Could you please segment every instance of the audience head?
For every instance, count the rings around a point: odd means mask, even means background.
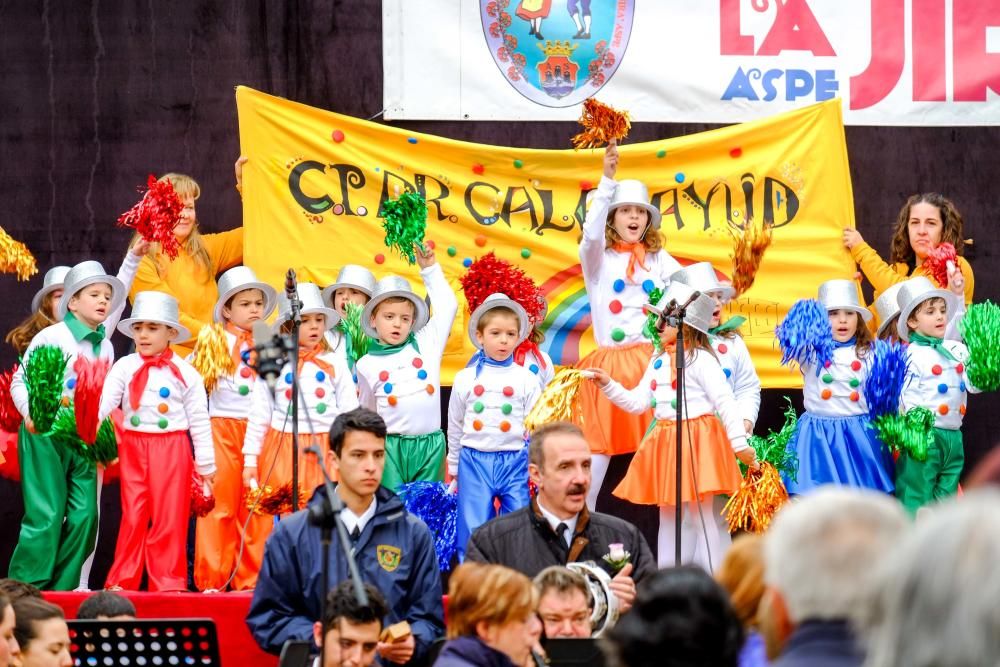
[[[591,481],[591,455],[589,446],[579,426],[566,422],[554,422],[540,427],[532,433],[529,449],[529,473],[538,488],[538,501],[549,511],[561,518],[573,517],[584,508]]]
[[[15,619],[14,635],[21,651],[20,662],[21,667],[70,667],[73,663],[69,650],[70,646],[69,632],[61,608],[44,600],[32,597],[22,597],[13,603]]]
[[[82,620],[95,619],[134,620],[136,616],[136,609],[132,602],[122,595],[111,591],[99,591],[83,601],[77,611],[77,618]]]
[[[13,607],[9,599],[4,594],[0,593],[0,667],[6,667],[13,664],[18,664],[20,653],[19,645],[14,633],[15,625],[15,617]]]
[[[0,578],[0,594],[4,595],[12,602],[24,597],[32,597],[42,599],[42,593],[38,588],[30,584],[9,578]]]
[[[592,617],[593,598],[587,581],[583,576],[564,566],[550,566],[539,573],[534,579],[534,584],[538,594],[537,612],[543,626],[544,635],[548,638],[586,638],[592,635]]]
[[[716,575],[717,580],[728,593],[735,612],[745,628],[756,627],[758,607],[764,592],[764,537],[760,535],[746,534],[737,538],[727,552]]]
[[[451,575],[449,586],[448,620],[447,635],[449,639],[461,637],[478,637],[481,642],[506,655],[516,664],[523,665],[527,659],[540,629],[535,611],[537,604],[537,594],[531,581],[524,575],[504,566],[466,562],[458,567]]]
[[[765,538],[765,595],[772,618],[764,625],[768,632],[778,633],[770,639],[781,645],[799,623],[809,620],[831,621],[855,620],[870,610],[873,599],[876,566],[885,556],[887,550],[904,534],[908,521],[900,504],[890,496],[870,490],[828,486],[787,505],[778,512]]]
[[[381,482],[384,465],[386,428],[385,422],[376,412],[363,408],[357,408],[337,416],[330,429],[330,448],[328,456],[328,466],[339,472],[339,492],[344,500],[348,500],[345,493],[362,498],[370,498],[377,490]]]
[[[353,582],[348,580],[343,582],[329,592],[326,601],[323,621],[314,623],[313,633],[316,644],[320,645],[325,636],[325,659],[322,667],[366,667],[375,664],[376,650],[383,627],[383,619],[388,613],[388,606],[382,594],[373,585],[365,584],[364,588],[368,598],[368,605],[361,605],[355,596]]]
[[[682,566],[662,570],[644,579],[638,590],[634,605],[608,633],[604,646],[612,665],[623,667],[680,667],[710,665],[717,667],[736,666],[744,635],[742,627],[722,587],[703,570],[695,566]]]
[[[879,565],[878,595],[873,614],[865,625],[868,642],[868,664],[879,667],[930,667],[940,665],[993,666],[1000,655],[1000,613],[997,608],[1000,589],[1000,490],[980,489],[935,506],[917,521],[915,528],[893,545]]]

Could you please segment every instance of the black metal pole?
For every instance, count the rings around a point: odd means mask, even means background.
[[[677,315],[677,335],[675,349],[676,402],[675,409],[676,442],[675,497],[675,566],[681,566],[682,514],[682,466],[683,456],[682,452],[683,442],[683,405],[685,358],[683,327],[684,323],[685,308],[679,308]]]
[[[294,298],[290,298],[291,319],[292,323],[290,353],[289,357],[292,371],[291,396],[291,410],[290,415],[292,427],[292,513],[299,510],[299,432],[298,411],[299,401],[299,377],[298,368],[299,346],[299,332],[301,321],[301,302],[296,289]],[[294,280],[294,272],[290,271],[291,280]]]

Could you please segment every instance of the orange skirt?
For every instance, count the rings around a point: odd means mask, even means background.
[[[734,452],[722,423],[716,416],[710,414],[683,421],[682,502],[698,501],[722,494],[733,494],[739,487],[742,479]],[[676,421],[658,421],[639,447],[624,478],[613,492],[615,496],[636,504],[674,506],[676,502]]]
[[[631,414],[615,406],[594,382],[581,382],[579,392],[581,411],[577,424],[581,427],[593,453],[611,456],[635,452],[653,418],[652,409],[639,414]],[[577,369],[601,368],[626,388],[631,389],[639,384],[652,357],[654,347],[649,343],[636,343],[630,345],[614,347],[599,347],[590,353],[576,364]]]
[[[292,434],[269,428],[263,442],[261,452],[258,458],[258,476],[260,486],[269,486],[275,489],[292,482]],[[299,461],[298,472],[300,493],[299,508],[303,508],[315,489],[323,483],[323,476],[315,455],[302,451],[311,444],[319,447],[325,457],[329,449],[329,438],[327,433],[309,434],[299,433]],[[331,478],[337,481],[334,471],[330,469]]]

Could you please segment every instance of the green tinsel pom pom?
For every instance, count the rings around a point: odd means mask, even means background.
[[[776,432],[770,430],[766,436],[751,435],[748,442],[755,450],[758,460],[762,462],[767,462],[774,466],[783,477],[793,481],[797,479],[798,462],[794,451],[789,448],[789,444],[794,436],[797,424],[797,415],[790,399],[786,396],[787,408],[784,414],[785,420],[780,430]],[[745,465],[740,461],[741,472],[745,475],[747,470]]]
[[[397,199],[386,201],[382,206],[381,215],[385,232],[385,246],[397,252],[412,265],[416,260],[412,244],[416,243],[422,246],[425,233],[428,210],[424,197],[416,193],[407,191],[400,195]]]
[[[965,343],[969,351],[969,359],[966,365],[966,373],[971,384],[984,391],[996,391],[1000,386],[1000,345],[997,345],[997,339],[1000,334],[1000,307],[990,301],[970,305],[959,326]]]
[[[357,361],[368,352],[370,338],[364,331],[361,325],[361,318],[364,308],[354,303],[346,303],[346,315],[341,319],[340,328],[346,340],[349,366],[353,369]]]
[[[43,345],[34,349],[24,364],[24,380],[29,396],[29,414],[37,433],[47,433],[51,428],[57,412],[60,407],[68,358],[58,346]]]
[[[642,332],[645,337],[650,340],[658,353],[662,351],[662,346],[660,334],[656,329],[656,325],[658,318],[657,313],[649,312],[643,327]],[[654,288],[649,294],[649,299],[648,303],[654,306],[658,304],[663,294],[663,290],[659,288]]]
[[[114,426],[110,418],[106,418],[100,425],[94,445],[87,445],[78,434],[75,412],[72,408],[63,408],[58,411],[51,431],[49,435],[56,444],[69,449],[91,462],[106,465],[118,458],[118,452],[116,436]]]
[[[893,452],[899,452],[904,453],[921,462],[926,461],[929,448],[933,442],[933,429],[935,418],[932,412],[926,408],[916,407],[903,414],[884,415],[875,419],[872,423],[880,440]]]

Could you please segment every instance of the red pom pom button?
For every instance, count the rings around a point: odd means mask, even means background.
[[[650,384],[650,386],[651,390],[655,391],[657,388],[657,380],[653,379]]]
[[[510,397],[514,395],[514,391],[513,387],[509,386],[507,386],[503,388],[503,395],[507,397]]]
[[[240,376],[244,378],[246,378],[250,377],[252,373],[251,369],[247,367],[243,367],[240,371]]]
[[[473,393],[477,396],[482,396],[485,390],[483,386],[481,385],[476,385],[473,390]]]
[[[420,369],[423,365],[423,363],[421,358],[417,357],[412,360],[412,365],[416,368]]]
[[[622,310],[622,304],[619,300],[615,299],[609,303],[609,310],[614,314],[619,314]]]
[[[728,351],[728,347],[725,343],[720,343],[717,348],[717,351],[721,354],[726,354]]]
[[[285,392],[285,397],[287,400],[291,400],[292,394],[292,393],[291,389],[286,389]]]
[[[379,373],[379,380],[383,382],[387,381],[389,379],[389,375],[388,371],[384,370]]]
[[[854,402],[858,402],[860,398],[860,394],[856,391],[852,391],[850,395],[850,400]]]
[[[955,369],[957,373],[961,373],[964,372],[964,366],[961,362],[956,365]]]
[[[676,390],[677,388],[677,382],[676,380],[672,380],[671,383],[671,389]]]
[[[932,367],[931,372],[935,375],[941,375],[943,371],[942,367],[941,366],[936,364]]]
[[[852,361],[851,366],[850,366],[853,371],[860,371],[862,366],[861,362],[859,360],[856,360]]]
[[[322,387],[318,387],[315,391],[315,395],[319,398],[323,398],[325,395],[325,391]]]
[[[830,367],[832,364],[833,363],[829,360],[828,360],[824,362],[824,368],[830,368]]]

